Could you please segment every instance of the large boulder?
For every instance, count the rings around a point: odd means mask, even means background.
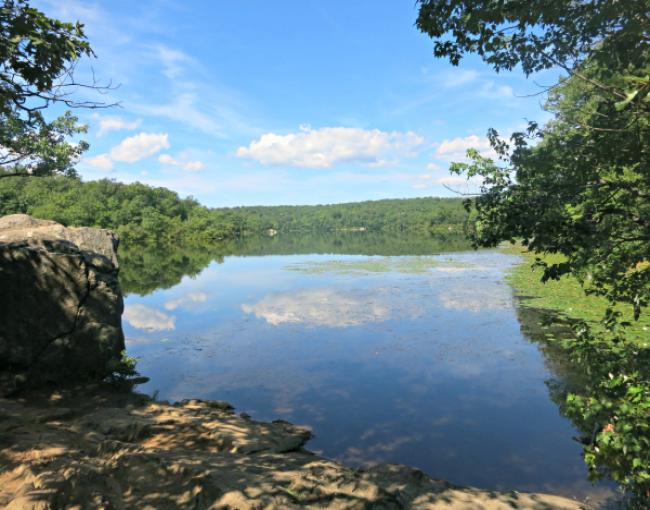
[[[84,227],[68,228],[52,221],[34,219],[27,215],[18,214],[0,217],[0,380],[12,383],[34,384],[105,377],[124,349],[124,339],[121,323],[123,301],[117,278],[118,268],[116,253],[118,238],[112,231]]]

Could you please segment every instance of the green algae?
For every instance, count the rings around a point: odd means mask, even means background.
[[[472,263],[461,262],[450,258],[418,257],[384,257],[380,258],[365,258],[357,260],[343,260],[337,259],[288,265],[284,269],[310,274],[336,273],[341,274],[387,273],[391,272],[420,274],[439,269],[468,269],[474,267]]]

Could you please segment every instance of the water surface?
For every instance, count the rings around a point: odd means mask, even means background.
[[[378,462],[395,462],[419,467],[433,477],[483,488],[545,491],[583,498],[609,492],[605,486],[593,487],[587,482],[579,444],[571,438],[577,433],[550,397],[548,382],[561,383],[555,359],[524,335],[511,290],[502,278],[518,257],[494,251],[386,256],[308,253],[223,257],[173,284],[141,296],[134,293],[127,297],[124,319],[129,354],[139,357],[139,370],[152,380],[141,389],[165,399],[204,398],[227,400],[259,420],[283,419],[312,427],[316,435],[307,447],[324,455],[356,465]]]

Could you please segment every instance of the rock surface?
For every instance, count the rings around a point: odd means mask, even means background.
[[[105,376],[110,361],[118,359],[125,346],[121,324],[123,301],[117,278],[118,267],[116,255],[117,237],[111,231],[89,228],[67,228],[55,222],[35,219],[25,215],[11,215],[0,218],[0,341],[0,372],[5,392],[17,385]]]
[[[173,405],[151,401],[136,394],[110,392],[97,386],[81,390],[28,396],[19,400],[0,399],[0,507],[10,510],[83,508],[122,509],[289,509],[297,508],[350,509],[552,510],[576,510],[583,507],[577,502],[552,495],[488,492],[470,488],[462,488],[429,478],[420,471],[400,465],[381,465],[365,470],[354,470],[306,451],[303,446],[311,435],[308,430],[285,422],[261,423],[235,414],[231,406],[219,401],[187,401]]]

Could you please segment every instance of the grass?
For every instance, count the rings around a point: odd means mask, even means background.
[[[514,267],[507,279],[521,299],[520,305],[526,307],[552,311],[556,312],[569,319],[577,319],[587,321],[594,331],[603,330],[600,322],[603,317],[608,304],[607,300],[599,296],[585,295],[583,288],[575,278],[570,276],[565,276],[558,280],[550,280],[545,283],[540,282],[542,268],[532,269],[531,267],[536,256],[517,247],[503,248],[510,252],[515,252],[523,256],[523,262]],[[650,338],[650,313],[644,313],[638,321],[634,321],[631,306],[625,306],[621,305],[616,308],[631,325],[627,330],[626,336],[629,340],[646,343]],[[558,255],[547,255],[541,258],[549,263],[561,262],[562,258]]]

